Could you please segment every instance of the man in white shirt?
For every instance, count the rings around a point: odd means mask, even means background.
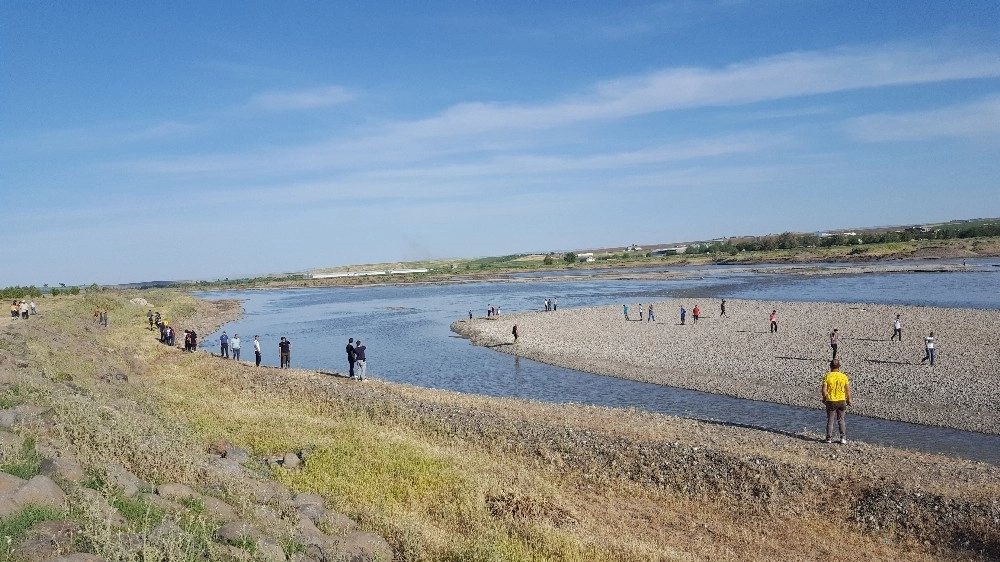
[[[261,362],[261,348],[259,340],[259,336],[255,335],[254,340],[255,362],[256,366],[259,367]]]
[[[925,348],[926,352],[925,357],[920,361],[923,363],[929,360],[931,366],[935,365],[934,364],[935,356],[935,342],[934,333],[930,332],[929,336],[925,337]]]
[[[892,341],[897,338],[901,343],[901,339],[902,329],[900,316],[901,315],[897,314],[894,323],[894,331],[890,341]]]

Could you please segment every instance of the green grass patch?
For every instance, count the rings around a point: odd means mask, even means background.
[[[0,519],[0,562],[6,562],[12,560],[12,547],[22,542],[27,531],[38,522],[62,519],[63,515],[61,511],[48,507],[28,506],[7,517]]]
[[[117,495],[111,498],[110,502],[129,523],[134,529],[141,530],[154,528],[161,523],[165,515],[165,511],[153,505],[141,498],[135,497],[126,497]]]
[[[16,476],[23,479],[27,480],[39,474],[40,472],[42,457],[35,449],[35,439],[29,436],[24,441],[19,451],[15,452],[10,458],[4,460],[0,465],[0,471]]]

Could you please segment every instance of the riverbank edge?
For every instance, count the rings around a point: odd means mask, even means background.
[[[520,323],[520,332],[525,332],[525,320],[532,318],[547,318],[544,312],[532,311],[514,313],[504,316],[504,329],[493,329],[492,322],[457,320],[450,325],[451,330],[474,345],[488,347],[494,351],[521,357],[546,364],[592,374],[749,400],[768,402],[817,410],[817,379],[808,381],[809,389],[804,389],[792,398],[762,392],[752,376],[743,376],[739,369],[711,367],[703,361],[693,367],[689,364],[683,371],[652,368],[633,363],[629,356],[614,358],[603,354],[597,345],[585,346],[586,354],[570,352],[557,346],[545,347],[534,343],[536,339],[560,340],[558,333],[538,334],[539,326],[531,327],[536,331],[530,342],[524,339],[517,345],[510,345],[509,325]],[[1000,419],[983,419],[963,414],[963,410],[943,408],[935,409],[936,417],[927,417],[926,412],[936,407],[926,394],[890,398],[866,394],[854,411],[867,417],[1000,436]],[[620,312],[616,314],[607,306],[568,309],[558,312],[564,315],[578,315],[587,311],[607,311],[604,324],[582,325],[578,318],[561,318],[555,332],[569,330],[564,337],[572,337],[582,334],[602,334],[613,340],[611,317],[620,322]],[[767,308],[787,309],[790,304],[807,304],[811,307],[838,307],[846,309],[881,306],[861,303],[835,303],[779,301],[767,301]],[[951,395],[962,396],[961,381],[950,381],[934,376],[935,386],[950,386]],[[630,340],[635,356],[642,357],[654,351],[643,346],[643,340]],[[908,311],[934,311],[937,307],[899,307],[891,307],[906,315]],[[738,307],[743,303],[764,301],[730,300],[730,307]],[[780,380],[779,373],[773,370],[767,378]],[[725,384],[730,377],[744,384]],[[954,311],[964,310],[991,313],[974,309],[946,309]],[[657,304],[657,310],[663,311],[662,302]],[[576,345],[573,349],[580,352],[581,345]],[[791,384],[804,384],[799,380]]]

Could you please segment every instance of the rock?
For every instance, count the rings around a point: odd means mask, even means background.
[[[215,534],[217,539],[223,542],[232,543],[247,539],[251,539],[257,541],[265,539],[264,534],[249,523],[245,521],[235,521],[226,524],[219,528]]]
[[[392,549],[385,540],[374,534],[362,531],[350,531],[340,543],[340,550],[350,562],[367,562],[378,561],[391,562],[394,555]]]
[[[296,454],[292,453],[286,453],[284,456],[281,464],[286,468],[290,469],[294,469],[299,467],[300,463],[300,459]]]
[[[111,368],[105,374],[102,378],[105,382],[112,383],[119,383],[128,382],[128,378],[127,374],[119,369],[115,368]]]
[[[48,562],[105,562],[104,559],[96,555],[87,553],[72,553],[52,559]]]
[[[12,432],[0,430],[0,450],[4,450],[12,452],[20,451],[24,442],[24,438]]]
[[[127,521],[116,508],[114,508],[100,492],[87,488],[82,488],[80,492],[101,514],[104,521],[106,521],[117,527],[123,527],[128,525]]]
[[[255,500],[262,503],[287,501],[291,499],[291,493],[281,484],[274,481],[253,481],[247,484],[247,491],[254,496]]]
[[[44,458],[41,463],[40,469],[40,473],[54,479],[59,479],[71,482],[80,483],[87,479],[87,475],[81,465],[73,457],[67,456],[66,457]]]
[[[25,534],[25,540],[12,550],[12,558],[29,562],[44,562],[65,554],[71,553],[76,550],[73,546],[73,535],[79,531],[79,525],[73,522],[61,521],[42,521],[32,526]]]
[[[357,523],[345,515],[333,510],[327,510],[320,519],[315,521],[318,526],[329,531],[345,532],[357,529]]]
[[[166,539],[173,537],[181,536],[183,532],[182,528],[174,521],[170,519],[164,519],[157,527],[150,531],[150,536],[155,538]]]
[[[152,485],[142,480],[127,470],[122,465],[115,463],[109,463],[106,467],[107,475],[112,483],[119,488],[124,496],[129,497],[134,497],[143,491],[153,489]]]
[[[303,493],[296,494],[292,500],[293,505],[297,507],[308,505],[313,505],[324,506],[325,502],[324,498],[320,495],[315,493],[309,493],[303,492]]]
[[[168,499],[153,493],[142,493],[141,498],[151,505],[167,512],[175,512],[183,510],[185,508],[181,504]]]
[[[286,557],[284,551],[277,543],[269,539],[257,541],[256,551],[260,557],[267,561],[276,562],[286,562]]]
[[[29,505],[44,506],[56,509],[62,508],[65,500],[65,493],[49,477],[42,475],[37,475],[31,479],[14,493],[13,499],[16,504],[23,507]]]
[[[2,472],[0,472],[0,496],[10,496],[28,481],[16,476]]]
[[[157,486],[157,493],[161,496],[167,499],[176,501],[195,498],[199,496],[194,490],[184,484],[174,483],[168,483]]]
[[[0,411],[0,427],[5,428],[10,428],[18,421],[18,417],[16,412],[12,409],[5,409]]]
[[[205,507],[207,513],[220,522],[227,523],[239,520],[239,517],[233,507],[219,499],[209,496],[201,496],[200,499]]]

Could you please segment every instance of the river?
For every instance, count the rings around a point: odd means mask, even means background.
[[[585,307],[682,297],[847,302],[1000,309],[1000,260],[968,260],[969,271],[817,275],[759,272],[725,266],[700,268],[691,276],[669,279],[610,279],[535,281],[532,274],[519,274],[518,282],[507,282],[236,291],[197,293],[204,299],[241,299],[246,315],[223,327],[229,335],[240,334],[245,352],[257,334],[263,343],[263,364],[278,365],[277,342],[283,335],[293,343],[292,364],[297,368],[346,371],[344,348],[348,337],[361,338],[368,348],[368,374],[389,381],[477,394],[639,409],[673,415],[749,426],[784,433],[820,432],[825,418],[817,409],[778,405],[607,377],[551,366],[473,346],[450,331],[450,323],[472,313],[485,317],[487,304],[499,307],[501,313],[541,309],[544,298],[558,297],[559,307]],[[1000,464],[1000,436],[851,416],[851,434],[861,441]],[[220,331],[201,340],[204,347],[217,350]],[[651,269],[621,270],[622,277]]]

